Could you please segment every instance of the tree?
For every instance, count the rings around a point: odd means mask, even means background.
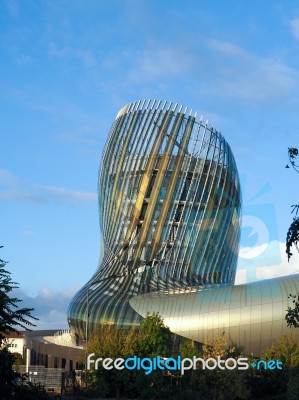
[[[31,313],[33,310],[33,308],[18,308],[18,304],[22,301],[15,297],[9,297],[12,290],[19,287],[17,283],[12,281],[10,272],[5,269],[7,262],[0,259],[0,346],[5,336],[4,335],[12,332],[16,332],[16,328],[22,328],[27,330],[29,326],[35,326],[28,318],[35,320],[38,320]]]
[[[194,341],[190,339],[184,339],[180,345],[179,346],[179,354],[180,354],[182,358],[191,358],[195,356],[199,357],[199,352],[196,345]]]
[[[96,333],[91,336],[88,342],[87,351],[88,354],[95,353],[95,357],[108,358],[114,359],[119,358],[127,359],[135,356],[141,358],[153,358],[157,356],[169,356],[172,354],[173,344],[172,335],[168,327],[165,326],[163,320],[157,312],[152,315],[148,314],[141,324],[139,328],[133,327],[129,330],[120,329],[113,325],[100,325]],[[104,369],[100,362],[96,371],[93,364],[89,373],[90,377],[89,382],[89,390],[95,395],[100,392],[102,396],[115,396],[125,395],[131,398],[145,398],[157,396],[161,397],[161,392],[166,390],[165,375],[161,370],[151,372],[150,375],[146,375],[144,370],[135,369],[131,370],[124,369],[120,370],[113,369],[109,370]]]
[[[235,369],[234,370],[217,368],[212,370],[206,369],[204,371],[200,368],[194,371],[191,375],[191,381],[192,387],[206,399],[224,400],[241,399],[246,399],[250,398],[250,388],[247,382],[248,375],[248,371]],[[231,346],[229,338],[224,332],[216,337],[207,336],[202,345],[201,357],[206,360],[219,357],[223,360],[225,360],[242,356],[239,348],[235,346]]]
[[[173,335],[168,327],[164,323],[163,319],[159,314],[154,312],[152,315],[148,313],[143,321],[141,322],[138,336],[137,349],[137,355],[142,358],[154,358],[158,356],[165,358],[170,357],[172,354],[174,345],[173,340]],[[166,373],[160,370],[152,371],[150,375],[145,375],[143,371],[140,371],[136,376],[139,388],[140,388],[140,394],[141,398],[162,398],[162,395],[169,396],[169,392],[170,388],[167,379]]]
[[[97,330],[90,338],[88,342],[87,349],[87,354],[95,353],[96,357],[116,359],[120,357],[125,358],[124,349],[126,347],[127,337],[127,332],[117,328],[113,325],[103,324],[105,325],[99,325]],[[126,381],[127,370],[114,370],[116,369],[108,370],[104,369],[100,363],[97,370],[93,369],[90,375],[89,384],[89,391],[95,395],[100,392],[102,396],[109,395],[116,395],[117,399]]]
[[[203,352],[203,357],[207,359],[211,357],[214,358],[218,356],[222,357],[220,358],[225,358],[233,354],[235,350],[235,347],[230,347],[229,344],[229,339],[227,335],[226,336],[224,331],[222,334],[217,337],[214,338],[209,336],[205,339],[202,350]]]
[[[172,341],[172,335],[169,328],[165,325],[163,320],[159,313],[154,313],[152,314],[147,314],[146,318],[141,322],[140,327],[140,331],[138,337],[138,352],[140,356],[147,357],[151,357],[160,356],[167,357],[171,355],[173,346]]]
[[[294,333],[293,332],[289,335],[284,335],[280,337],[277,343],[266,350],[262,356],[262,359],[267,360],[272,360],[276,359],[282,362],[283,368],[289,368],[287,369],[295,368],[299,367],[299,345],[297,341]]]
[[[18,304],[22,301],[14,297],[11,297],[10,294],[13,289],[18,288],[18,284],[11,280],[10,273],[5,269],[7,262],[0,259],[0,399],[12,398],[12,394],[14,391],[14,398],[18,398],[18,389],[14,383],[16,376],[12,368],[15,358],[8,350],[7,347],[3,346],[5,335],[11,332],[16,332],[16,328],[23,328],[27,329],[31,326],[35,326],[28,318],[36,320],[36,318],[30,313],[34,310],[31,308],[18,308]]]
[[[269,372],[263,375],[268,375],[268,383],[267,393],[271,390],[273,394],[283,393],[287,392],[287,398],[290,400],[298,398],[299,380],[299,345],[294,332],[289,335],[285,335],[281,336],[277,343],[266,350],[262,356],[262,359],[267,360],[278,360],[282,362],[283,369]]]
[[[289,228],[287,233],[286,244],[286,252],[288,256],[288,259],[290,259],[292,255],[291,248],[293,245],[296,247],[297,251],[299,251],[298,247],[299,237],[299,204],[291,205],[292,209],[291,213],[294,214],[293,220]],[[299,153],[298,149],[293,147],[289,147],[291,148],[288,148],[288,154],[290,163],[294,170],[298,173],[299,173],[299,165],[296,164],[296,159]],[[286,168],[289,168],[289,165],[287,163]]]
[[[291,249],[293,245],[296,247],[297,251],[299,251],[298,245],[299,241],[299,204],[291,205],[292,209],[291,213],[294,214],[293,220],[289,228],[287,233],[286,244],[286,252],[288,256],[288,261],[293,255]],[[294,294],[290,294],[289,297],[293,299],[293,308],[288,306],[287,311],[285,318],[289,327],[299,327],[299,293]],[[298,149],[294,147],[289,147],[288,152],[289,160],[292,167],[299,174],[299,165],[296,164],[296,160],[299,153]],[[290,168],[287,163],[286,168]]]
[[[25,363],[25,361],[20,353],[14,352],[12,353],[11,353],[14,358],[14,365],[24,365]]]
[[[289,306],[287,308],[287,313],[285,317],[288,326],[291,327],[298,328],[299,326],[299,293],[298,293],[294,295],[290,294],[289,297],[289,298],[293,298],[293,308]]]

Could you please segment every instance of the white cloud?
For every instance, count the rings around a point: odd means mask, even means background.
[[[70,301],[75,293],[77,292],[78,288],[67,288],[63,291],[55,291],[46,287],[44,287],[38,292],[36,296],[30,296],[20,289],[14,289],[13,295],[22,301],[19,305],[20,308],[26,307],[30,308],[34,308],[32,315],[38,318],[38,321],[31,321],[37,326],[33,329],[65,329],[68,327],[67,320],[67,311]]]
[[[19,201],[37,203],[51,203],[73,205],[77,206],[98,201],[97,200],[97,194],[93,192],[87,192],[60,187],[35,184],[24,182],[14,176],[8,171],[4,170],[0,170],[0,182],[3,186],[2,191],[0,188],[0,200],[7,201]]]
[[[191,53],[182,48],[166,46],[168,47],[159,47],[154,53],[152,49],[147,50],[144,54],[141,60],[139,73],[148,78],[163,77],[172,77],[181,76],[191,70],[196,66],[197,60],[195,56]]]
[[[49,114],[53,115],[57,115],[57,110],[54,110],[56,109],[47,105],[41,104],[31,101],[30,101],[26,104],[32,108],[46,113]]]
[[[268,243],[263,243],[263,244],[255,246],[256,247],[241,247],[239,253],[239,257],[247,259],[250,259],[255,258],[262,254],[266,249],[268,247]]]
[[[246,278],[246,270],[244,269],[238,269],[236,273],[235,282],[236,285],[239,285],[247,283]]]
[[[245,51],[239,47],[232,43],[225,41],[218,40],[214,39],[209,39],[211,40],[207,40],[207,42],[208,46],[218,52],[223,54],[227,56],[242,58],[246,59],[250,58],[249,54]]]
[[[95,57],[94,57],[93,53],[89,50],[83,49],[85,50],[73,48],[69,46],[65,47],[58,48],[57,46],[52,43],[49,48],[49,49],[48,53],[50,57],[57,58],[76,58],[80,60],[84,63],[85,67],[89,68],[95,65],[96,63]]]
[[[267,56],[260,57],[246,51],[230,42],[215,40],[206,40],[206,45],[221,59],[221,63],[217,63],[213,70],[216,74],[215,79],[219,93],[223,92],[227,95],[245,98],[254,98],[257,100],[271,99],[273,96],[281,98],[282,95],[287,94],[296,89],[298,85],[298,71],[285,64],[281,59],[277,59]]]
[[[11,17],[16,18],[19,14],[19,8],[17,2],[14,0],[6,0],[5,4],[6,4],[8,10]]]
[[[17,64],[22,65],[27,65],[32,64],[33,60],[32,57],[29,56],[24,54],[20,54],[15,60]]]
[[[5,170],[0,170],[0,184],[10,185],[14,185],[18,183],[18,181],[16,177],[12,175],[9,171]]]
[[[45,202],[42,196],[37,195],[29,193],[16,191],[4,191],[0,192],[0,200],[11,201],[18,201],[36,203],[41,203]]]
[[[34,235],[34,232],[31,230],[24,230],[23,233],[24,236],[29,237],[30,237]]]
[[[240,249],[240,257],[235,283],[238,284],[247,283],[251,281],[275,278],[275,277],[291,275],[299,272],[299,255],[296,251],[289,262],[285,251],[285,242],[271,241],[273,242],[252,247],[244,247]],[[252,267],[248,263],[246,268],[242,268],[242,257],[246,258],[246,260],[255,260],[252,264]],[[267,260],[267,266],[264,266],[265,258],[261,257],[261,254],[267,249],[269,254]],[[256,265],[256,261],[256,257],[260,257],[260,265]],[[275,253],[278,249],[279,257]]]
[[[82,145],[88,145],[97,146],[99,141],[94,138],[93,137],[94,129],[87,125],[82,125],[84,126],[80,126],[73,130],[64,132],[59,135],[59,139],[65,142],[72,143],[76,143],[80,145],[82,148]]]
[[[299,18],[297,18],[295,19],[290,22],[291,30],[293,34],[297,41],[298,40],[299,42]]]
[[[130,58],[136,60],[135,64],[130,66],[126,80],[127,84],[138,84],[142,82],[144,86],[155,81],[157,85],[163,84],[167,86],[174,79],[182,79],[181,85],[190,87],[201,96],[205,95],[220,96],[228,98],[242,99],[246,101],[278,101],[281,105],[283,96],[285,96],[285,104],[294,101],[292,94],[296,95],[298,87],[299,77],[298,71],[287,64],[281,57],[277,58],[270,55],[259,56],[242,48],[231,42],[213,39],[205,37],[199,37],[197,41],[190,43],[180,41],[171,45],[162,43],[148,44],[142,52],[131,52]],[[128,55],[123,55],[123,64],[129,64]]]
[[[89,202],[96,202],[97,200],[97,194],[95,193],[89,192],[85,192],[58,187],[51,186],[35,185],[34,185],[36,188],[41,189],[42,192],[46,192],[53,196],[53,200],[57,200],[68,201],[72,203],[73,204],[77,204]]]
[[[55,310],[51,310],[48,314],[40,316],[39,317],[39,321],[37,321],[36,326],[34,329],[38,330],[59,329],[57,330],[64,329],[68,329],[67,317],[65,312],[60,312]]]

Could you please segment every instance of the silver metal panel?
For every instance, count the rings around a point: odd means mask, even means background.
[[[287,298],[289,293],[299,292],[299,274],[247,284],[228,287],[216,288],[209,290],[198,290],[197,292],[181,293],[170,292],[166,294],[161,292],[156,294],[161,300],[155,299],[155,310],[162,316],[172,332],[202,342],[209,336],[216,336],[224,331],[230,338],[232,342],[241,346],[246,352],[258,355],[267,347],[275,343],[282,334],[289,334],[292,330],[287,327],[285,317],[287,306],[292,306],[292,299]],[[134,310],[144,317],[146,310],[152,308],[150,296],[145,294],[131,299],[130,303]],[[170,296],[177,305],[171,314],[165,312],[164,304],[169,301]],[[230,302],[225,304],[219,300],[229,298]],[[221,305],[217,312],[216,299]],[[293,331],[299,337],[298,329]],[[187,328],[186,324],[189,324],[189,334]],[[186,310],[191,310],[188,316]],[[254,298],[248,298],[249,294]],[[190,308],[186,306],[190,303]],[[243,295],[245,291],[247,295]],[[197,310],[197,314],[193,311]]]

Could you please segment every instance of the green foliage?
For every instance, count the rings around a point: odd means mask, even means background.
[[[88,354],[95,353],[96,357],[105,358],[118,358],[123,356],[123,350],[126,339],[126,333],[124,330],[118,329],[113,325],[99,325],[96,333],[92,335],[88,342],[87,351]],[[93,372],[89,373],[89,388],[94,394],[99,393],[103,395],[110,395],[109,387],[118,392],[124,378],[125,370],[116,370],[114,369],[106,371],[100,363],[98,371],[93,368]]]
[[[0,259],[0,346],[4,338],[4,334],[15,332],[17,328],[28,329],[29,326],[36,326],[27,318],[36,319],[31,313],[34,310],[31,308],[18,308],[19,303],[22,301],[17,298],[9,296],[13,289],[18,288],[18,284],[12,281],[10,272],[5,269],[7,262]]]
[[[291,147],[289,148],[288,149],[289,156],[293,161],[298,155],[298,149],[296,148]]]
[[[113,325],[99,325],[96,333],[92,335],[88,342],[88,354],[93,352],[100,355],[103,358],[109,357],[114,358],[120,357],[123,353],[124,345],[126,341],[126,333],[124,330],[118,329]]]
[[[284,368],[292,369],[293,368],[299,367],[299,345],[297,341],[294,332],[289,335],[285,335],[281,336],[277,343],[269,348],[263,353],[262,358],[266,360],[277,359],[281,361]]]
[[[282,335],[276,344],[270,347],[262,354],[261,358],[267,360],[273,360],[277,359],[282,362],[282,370],[252,370],[252,373],[249,377],[249,383],[252,389],[252,395],[256,398],[264,398],[266,395],[271,396],[284,396],[288,393],[288,398],[292,398],[291,394],[296,386],[295,382],[298,377],[298,374],[294,379],[294,371],[298,369],[299,361],[299,346],[296,340],[294,333],[290,335]]]
[[[226,335],[224,331],[222,334],[217,337],[212,337],[208,336],[205,340],[202,347],[202,356],[207,359],[211,357],[214,358],[218,356],[222,358],[227,358],[235,352],[235,347],[229,345],[229,339],[227,335]]]
[[[220,400],[249,399],[251,395],[251,391],[249,386],[247,383],[247,371],[231,370],[196,370],[191,379],[192,387],[206,399]]]
[[[299,204],[294,204],[296,205],[292,205],[292,214],[294,214],[293,220],[288,230],[286,240],[286,252],[288,256],[288,261],[293,255],[291,249],[293,245],[296,247],[297,251],[299,251],[298,245],[299,241]],[[289,327],[299,327],[299,293],[294,295],[290,294],[289,298],[293,298],[293,308],[288,306],[287,311],[285,318]],[[288,150],[288,154],[291,165],[295,171],[299,173],[299,165],[295,163],[299,153],[299,149],[291,146]],[[285,167],[289,168],[289,164]]]
[[[126,358],[134,356],[137,350],[138,329],[134,327],[128,331],[119,329],[113,325],[99,325],[96,333],[92,335],[88,342],[87,353],[95,353],[96,357],[105,358]],[[89,391],[93,394],[101,393],[101,396],[118,396],[119,394],[124,392],[129,393],[137,390],[134,380],[135,376],[129,371],[125,369],[121,370],[105,370],[100,363],[98,370],[93,369],[93,370],[89,372]]]
[[[291,252],[291,248],[294,244],[298,251],[299,233],[299,204],[296,204],[291,206],[292,208],[292,212],[294,215],[293,221],[290,226],[287,233],[286,244],[286,252],[288,256],[288,261],[293,254]],[[294,170],[298,173],[299,173],[299,165],[296,164],[296,160],[298,156],[299,152],[297,148],[293,147],[289,147],[291,148],[288,148],[288,154],[290,163]],[[289,164],[285,167],[289,168]]]
[[[287,311],[287,313],[285,317],[288,326],[291,327],[298,328],[299,326],[299,294],[295,295],[292,295],[290,294],[289,298],[293,298],[293,301],[294,307],[292,308],[288,306]]]
[[[12,354],[8,351],[7,347],[4,347],[4,348],[0,350],[0,399],[10,396],[12,392],[14,377],[15,379],[15,375],[12,368],[14,360],[14,358]]]
[[[50,400],[54,398],[49,394],[48,394],[43,386],[39,384],[34,384],[25,380],[23,385],[21,385],[15,386],[14,393],[14,397],[12,397],[16,400]]]
[[[251,391],[251,397],[253,400],[258,399],[275,399],[279,400],[285,399],[287,388],[288,378],[288,374],[286,370],[265,370],[248,370],[251,371],[247,373],[247,385]]]
[[[5,338],[5,334],[16,332],[16,328],[23,328],[28,329],[28,326],[34,326],[32,322],[27,318],[36,319],[31,313],[34,309],[30,308],[17,308],[21,300],[10,296],[12,290],[18,288],[18,284],[11,280],[10,273],[5,269],[7,262],[0,259],[0,349],[0,399],[9,399],[13,397],[15,399],[21,398],[30,399],[34,398],[39,399],[38,395],[28,395],[28,397],[24,396],[19,397],[20,389],[16,382],[15,383],[17,375],[13,372],[13,365],[16,359],[14,355],[9,352],[6,346],[3,346],[3,342]],[[23,390],[30,391],[28,387]]]
[[[143,357],[150,357],[161,356],[165,357],[171,355],[173,345],[172,342],[172,335],[169,328],[165,326],[162,318],[158,313],[153,313],[153,315],[147,314],[146,318],[141,322],[137,348],[138,354]]]
[[[146,316],[139,328],[132,328],[128,330],[117,329],[114,325],[103,325],[99,326],[97,332],[89,338],[87,350],[87,354],[94,353],[96,358],[122,358],[124,359],[135,356],[142,358],[143,357],[170,356],[173,346],[172,334],[169,329],[165,326],[161,317],[156,313]],[[145,372],[136,370],[130,371],[126,369],[118,370],[114,369],[110,370],[105,370],[100,362],[98,370],[93,369],[89,373],[89,387],[94,395],[101,393],[101,396],[116,396],[123,394],[132,398],[140,397],[143,398],[151,398],[158,395],[160,399],[163,391],[167,385],[167,379],[160,370],[154,371],[149,375],[145,375]]]
[[[21,355],[21,354],[14,352],[15,353],[10,353],[13,355],[14,359],[14,360],[13,364],[16,365],[24,365],[25,363],[25,362],[22,356]]]
[[[299,368],[297,368],[290,371],[289,380],[287,384],[287,400],[298,400],[299,386]]]
[[[299,218],[297,217],[295,217],[289,228],[287,233],[286,244],[286,252],[288,256],[288,260],[290,259],[293,254],[291,251],[291,248],[294,244],[298,251],[299,233]]]
[[[199,352],[194,341],[190,339],[184,339],[182,343],[179,346],[179,354],[180,354],[182,358],[191,358],[194,356],[199,356]]]
[[[35,385],[30,382],[28,382],[26,377],[22,377],[18,374],[13,371],[13,365],[16,359],[14,354],[8,351],[7,347],[4,347],[0,352],[0,399],[3,400],[13,399],[16,400],[47,400],[51,397],[48,395],[43,387],[39,385]]]
[[[198,369],[192,372],[190,376],[192,387],[206,399],[224,400],[227,399],[249,399],[251,392],[250,388],[247,383],[248,375],[248,371],[230,370],[222,370],[217,368],[213,370],[203,369]],[[223,332],[222,334],[216,337],[212,337],[208,336],[202,344],[201,357],[206,360],[210,358],[217,358],[218,356],[222,359],[235,358],[233,357],[241,356],[241,352],[234,346],[230,345],[229,337]]]
[[[150,375],[145,375],[144,371],[112,370],[107,371],[100,367],[98,371],[90,371],[89,383],[94,397],[116,397],[121,396],[133,399],[171,399],[176,400],[191,399],[204,400],[211,399],[215,400],[266,399],[276,398],[281,399],[298,399],[299,355],[299,347],[294,335],[281,337],[277,344],[269,348],[261,357],[267,360],[278,359],[283,362],[283,370],[259,370],[252,368],[245,370],[223,370],[216,368],[212,370],[199,368],[195,370],[187,370],[182,377],[179,371],[164,372],[160,370],[152,371]],[[97,357],[125,358],[134,356],[151,358],[161,354],[171,355],[175,358],[179,355],[183,358],[201,357],[205,359],[219,356],[223,359],[243,356],[239,348],[230,345],[228,336],[224,334],[217,337],[207,337],[200,350],[192,340],[183,340],[179,347],[178,352],[173,352],[173,338],[158,314],[153,314],[146,317],[139,330],[135,328],[128,331],[120,330],[113,326],[100,326],[96,335],[90,338],[88,353],[94,352]],[[155,350],[156,345],[161,346],[159,351]],[[150,355],[144,351],[151,351]]]

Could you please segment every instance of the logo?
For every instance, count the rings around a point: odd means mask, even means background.
[[[181,356],[167,358],[163,358],[159,356],[152,358],[142,358],[135,356],[126,359],[120,358],[113,359],[111,358],[94,358],[96,353],[90,353],[87,358],[87,370],[90,370],[93,366],[96,371],[102,366],[105,370],[113,370],[111,369],[121,370],[125,369],[130,370],[144,370],[146,376],[157,370],[180,371],[182,376],[186,372],[184,371],[193,369],[194,370],[201,368],[203,370],[213,370],[217,368],[221,370],[232,370],[236,369],[241,370],[247,370],[250,366],[258,370],[263,369],[267,369],[271,370],[278,369],[282,370],[282,363],[278,360],[268,360],[270,361],[261,360],[250,364],[248,358],[244,357],[223,359],[219,356],[212,358],[205,359],[195,356],[192,358],[181,358]]]

